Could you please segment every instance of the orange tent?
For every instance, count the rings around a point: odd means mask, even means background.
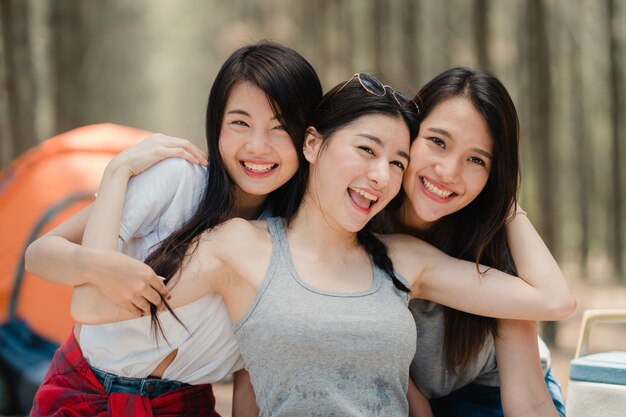
[[[23,269],[23,254],[30,239],[42,234],[59,224],[91,201],[100,181],[105,166],[114,155],[151,133],[143,130],[110,124],[99,124],[78,128],[46,140],[17,159],[0,173],[0,323],[5,323],[9,315],[10,302],[16,279]],[[69,313],[70,288],[48,283],[37,277],[24,273],[20,284],[15,307],[15,315],[23,320],[37,335],[60,344],[68,335],[72,325]]]

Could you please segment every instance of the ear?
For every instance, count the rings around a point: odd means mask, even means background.
[[[306,134],[303,147],[303,152],[305,157],[309,163],[315,163],[318,157],[321,146],[323,142],[323,137],[314,127],[310,127],[306,129]]]

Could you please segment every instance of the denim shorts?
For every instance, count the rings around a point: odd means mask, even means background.
[[[140,378],[124,377],[103,371],[93,367],[91,368],[93,373],[103,386],[107,393],[122,393],[139,395],[151,398],[157,397],[166,393],[189,385],[178,381],[167,380],[156,378]]]
[[[435,417],[504,417],[501,403],[500,392],[501,388],[475,384],[470,384],[443,397],[430,400],[431,406]],[[544,378],[554,405],[560,417],[566,417],[565,408],[561,388],[553,376],[550,368]]]

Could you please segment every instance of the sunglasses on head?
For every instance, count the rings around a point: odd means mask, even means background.
[[[419,115],[419,107],[416,102],[405,94],[398,90],[393,89],[391,86],[383,84],[382,82],[369,74],[360,72],[361,73],[356,73],[346,81],[346,82],[335,94],[339,93],[342,89],[356,77],[362,87],[369,93],[380,97],[384,96],[387,92],[389,90],[392,96],[401,107],[414,106]]]

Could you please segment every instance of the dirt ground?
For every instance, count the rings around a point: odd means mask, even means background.
[[[574,356],[583,312],[588,309],[600,309],[617,308],[626,309],[626,284],[617,285],[607,278],[610,274],[604,260],[598,260],[591,265],[587,274],[589,278],[584,281],[580,278],[580,272],[574,263],[562,263],[563,270],[577,298],[577,308],[574,314],[568,319],[558,323],[556,346],[551,346],[553,370],[557,379],[562,385],[566,397],[569,375],[569,363]],[[616,350],[626,351],[626,324],[598,324],[594,326],[591,335],[590,352],[598,352]],[[231,417],[232,385],[228,382],[214,385],[217,402],[217,409],[223,417]]]

